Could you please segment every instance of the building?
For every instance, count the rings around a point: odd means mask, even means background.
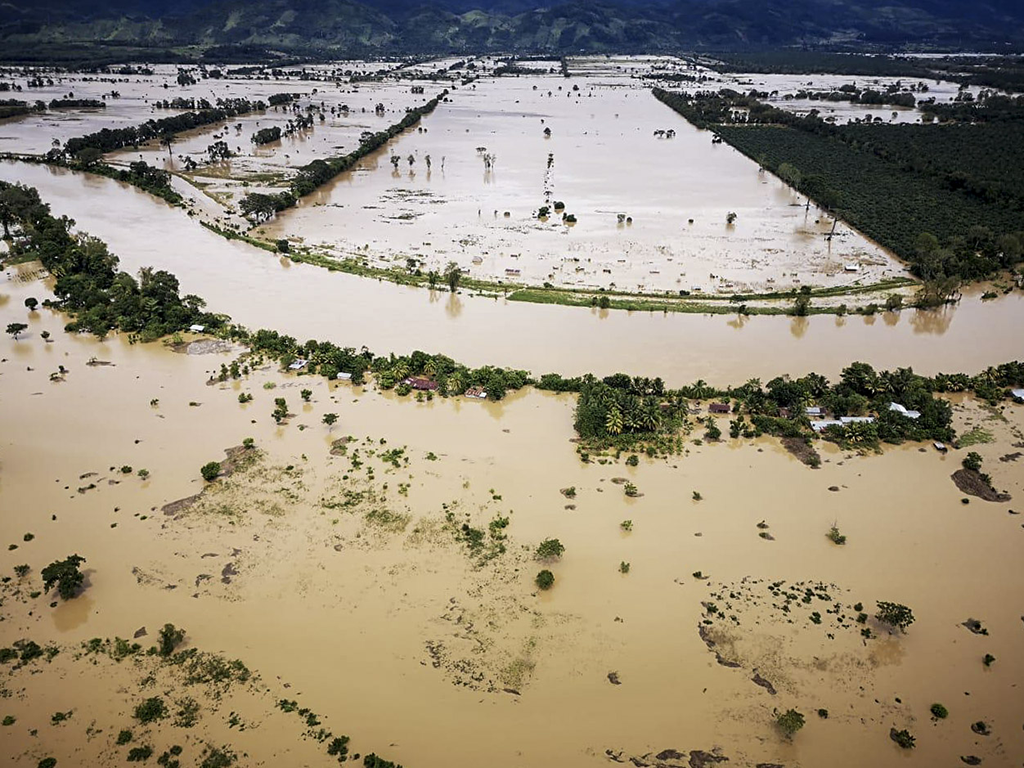
[[[288,366],[288,370],[293,371],[297,371],[301,370],[307,366],[308,361],[304,359],[299,358],[294,361]]]
[[[711,403],[708,408],[709,412],[713,414],[726,414],[730,413],[731,409],[729,403]]]
[[[913,410],[909,410],[904,406],[898,403],[891,402],[889,408],[890,411],[894,411],[910,419],[917,419],[921,416],[920,412]]]
[[[466,398],[477,399],[483,400],[487,399],[487,393],[480,387],[471,387],[464,392]]]
[[[811,406],[805,408],[805,415],[810,416],[814,416],[818,417],[823,416],[825,412],[823,408],[819,406]]]
[[[1017,388],[1011,390],[1011,394],[1016,401],[1024,402],[1024,388]]]
[[[205,326],[198,324],[194,324],[189,327],[189,331],[195,333],[203,333],[205,330]]]
[[[405,379],[403,383],[409,385],[412,389],[420,391],[434,391],[438,389],[438,385],[436,381],[426,377],[418,377],[409,377]]]
[[[842,426],[843,422],[836,419],[827,419],[825,420],[812,420],[810,423],[812,430],[819,433],[832,426]]]

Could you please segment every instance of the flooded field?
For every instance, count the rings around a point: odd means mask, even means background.
[[[180,278],[182,290],[204,296],[212,310],[227,313],[250,328],[269,327],[302,339],[318,338],[381,352],[421,349],[443,352],[470,365],[495,364],[574,375],[590,372],[605,375],[618,371],[662,377],[673,386],[701,379],[723,384],[812,370],[833,376],[853,360],[864,360],[882,369],[909,365],[924,373],[979,370],[994,363],[1019,358],[1024,295],[1016,291],[995,301],[980,301],[980,289],[969,293],[959,304],[930,312],[908,310],[869,317],[715,316],[614,311],[522,303],[403,287],[297,264],[237,241],[230,242],[198,226],[183,213],[135,189],[106,179],[22,164],[0,163],[0,179],[35,185],[57,214],[73,217],[80,229],[107,241],[129,273],[147,266],[170,270]]]
[[[650,88],[660,81],[641,78],[682,64],[673,58],[639,57],[634,60],[575,59],[568,62],[569,79],[558,73],[558,62],[528,62],[535,75],[493,78],[496,59],[446,60],[394,68],[379,81],[362,81],[326,67],[299,76],[212,78],[179,85],[174,68],[164,67],[147,76],[101,79],[67,75],[50,86],[25,90],[26,98],[106,98],[104,110],[55,111],[8,121],[0,128],[0,151],[41,154],[68,139],[107,127],[122,127],[177,113],[154,105],[172,99],[262,99],[294,93],[296,101],[177,136],[170,146],[149,145],[108,155],[108,162],[125,163],[140,159],[179,175],[175,187],[205,220],[246,227],[236,205],[246,193],[282,191],[301,165],[354,151],[364,132],[377,132],[396,122],[405,111],[449,90],[449,98],[415,130],[408,132],[256,231],[267,240],[289,239],[329,258],[358,258],[373,267],[415,266],[427,273],[455,260],[471,277],[506,283],[680,294],[766,292],[809,284],[831,288],[856,287],[906,275],[904,266],[878,246],[813,208],[799,195],[727,145],[717,145],[651,96]],[[254,133],[269,127],[284,130],[281,140],[253,145]],[[213,154],[219,141],[233,156],[224,160]],[[297,121],[308,116],[312,124],[297,129]]]
[[[644,755],[701,752],[741,765],[892,765],[905,757],[888,733],[905,727],[917,738],[913,759],[933,766],[976,755],[986,765],[1013,766],[1022,750],[1021,643],[1020,516],[1008,514],[1024,491],[1018,461],[999,460],[1024,438],[1024,407],[1008,406],[998,415],[966,399],[955,403],[958,430],[982,425],[994,441],[977,447],[996,486],[1014,495],[1013,503],[963,503],[949,476],[961,458],[910,445],[870,457],[826,449],[822,470],[810,471],[769,439],[710,445],[688,440],[683,455],[657,462],[581,464],[570,442],[572,397],[528,392],[494,405],[436,399],[430,404],[260,368],[238,382],[209,386],[205,379],[231,356],[178,354],[161,347],[67,336],[59,315],[25,310],[24,297],[46,297],[45,287],[25,267],[3,275],[0,322],[29,321],[25,334],[0,341],[0,501],[0,540],[15,545],[0,554],[0,571],[27,563],[31,572],[6,584],[0,647],[24,637],[60,647],[55,660],[4,671],[0,714],[15,720],[0,731],[0,748],[18,764],[123,764],[125,748],[113,744],[119,728],[134,728],[136,744],[184,744],[188,756],[206,743],[234,745],[254,762],[308,764],[325,759],[274,704],[281,697],[312,709],[334,733],[350,735],[354,752],[381,754],[406,766],[523,765],[597,766]],[[183,689],[199,706],[198,726],[140,725],[131,710],[145,696],[178,697],[170,668],[159,667],[154,686],[140,681],[151,661],[76,660],[76,647],[94,637],[128,637],[144,626],[143,645],[168,621],[187,630],[184,646],[240,659],[260,676],[257,687],[234,685],[222,700],[194,684]],[[52,609],[37,595],[40,567],[72,551],[87,558],[85,594]],[[918,620],[903,634],[851,621],[860,602],[870,614],[879,599],[911,605]],[[253,437],[252,458],[204,490],[198,467]],[[460,522],[481,528],[505,516],[509,524],[475,556],[457,534]],[[806,714],[807,726],[789,743],[773,727],[775,713],[793,707]],[[532,550],[548,536],[565,544],[563,558],[546,566],[533,561]],[[816,595],[782,612],[770,584]],[[268,417],[274,397],[285,397],[293,415],[280,427]],[[555,572],[555,588],[539,595],[531,580],[541,566]],[[824,536],[835,523],[850,539],[839,548]],[[640,498],[623,497],[622,476],[639,486]],[[975,636],[961,623],[979,620],[988,634]],[[932,720],[931,704],[947,706],[949,718]],[[332,429],[320,423],[326,411],[340,415]],[[988,736],[970,730],[983,720]]]

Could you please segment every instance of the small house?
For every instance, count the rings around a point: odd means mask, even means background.
[[[872,423],[875,421],[875,417],[871,416],[864,416],[858,417],[844,416],[840,418],[840,423],[844,425],[858,423]]]
[[[917,419],[921,416],[920,412],[913,410],[909,410],[901,404],[893,402],[891,402],[889,408],[890,411],[894,411],[910,419]]]
[[[805,408],[805,415],[809,416],[820,417],[824,415],[824,409],[819,406],[810,406]]]
[[[403,383],[418,391],[434,391],[438,389],[438,385],[437,382],[427,377],[417,376],[406,378]]]
[[[1011,394],[1016,401],[1024,402],[1024,388],[1017,388],[1011,390]]]
[[[713,414],[728,414],[731,410],[729,403],[723,403],[717,402],[715,403],[711,403],[708,408],[709,412]]]
[[[823,420],[813,420],[809,423],[814,432],[819,433],[832,426],[843,426],[843,422],[835,419],[827,419]]]
[[[849,273],[858,273],[860,268],[858,264],[849,263],[844,265],[844,272]]]
[[[337,380],[347,381],[351,381],[352,377],[352,373],[343,372],[339,372],[337,376]]]
[[[466,398],[485,400],[487,397],[487,392],[480,387],[472,387],[467,389],[464,394]]]
[[[205,326],[198,324],[194,324],[189,327],[189,331],[195,333],[203,333],[205,330]]]
[[[301,370],[307,366],[308,361],[300,358],[295,360],[288,366],[288,370],[293,371],[297,371]]]

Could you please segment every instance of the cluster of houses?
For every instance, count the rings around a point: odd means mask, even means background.
[[[864,416],[858,417],[844,416],[837,419],[818,418],[810,420],[810,425],[813,430],[819,433],[832,426],[844,426],[854,423],[871,423],[875,421],[875,416]],[[900,403],[890,402],[888,410],[898,413],[907,418],[917,420],[921,415],[919,411],[908,409]],[[808,416],[824,416],[824,409],[817,407],[810,407],[804,410]]]
[[[826,414],[825,409],[819,406],[809,406],[804,409],[804,413],[810,420],[810,426],[817,434],[832,426],[844,426],[856,423],[873,423],[877,418],[873,416],[843,416],[836,418],[825,418]],[[921,415],[919,411],[908,409],[900,403],[891,402],[888,410],[896,412],[909,419],[918,419]],[[729,414],[732,410],[728,402],[711,402],[708,407],[708,412],[712,414]],[[1014,390],[1014,396],[1024,401],[1024,389],[1020,390]]]
[[[414,390],[421,391],[436,391],[438,388],[438,383],[434,380],[430,378],[421,376],[410,376],[402,381]],[[475,386],[468,389],[463,393],[465,397],[472,399],[487,400],[487,392],[481,387]]]

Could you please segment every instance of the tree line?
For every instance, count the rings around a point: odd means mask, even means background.
[[[324,160],[317,159],[300,168],[286,191],[271,194],[251,193],[242,199],[239,206],[242,213],[258,223],[267,219],[274,214],[296,205],[297,201],[345,171],[350,170],[360,160],[385,145],[392,139],[421,121],[422,117],[434,111],[441,99],[448,95],[446,91],[420,107],[409,109],[402,120],[383,131],[373,133],[365,132],[358,147],[349,154]]]
[[[224,324],[224,318],[204,311],[205,302],[196,295],[180,296],[178,279],[166,270],[140,269],[138,279],[118,269],[119,260],[100,239],[72,234],[73,222],[66,217],[54,218],[35,189],[0,181],[0,220],[7,234],[17,224],[21,233],[12,240],[11,256],[18,259],[37,258],[55,279],[53,291],[58,301],[53,304],[73,317],[66,327],[69,332],[86,331],[101,336],[115,330],[137,335],[143,340],[153,340],[199,323],[215,331]]]
[[[182,132],[225,121],[238,116],[265,110],[265,102],[242,99],[218,99],[216,107],[147,121],[140,125],[121,128],[104,128],[96,132],[67,140],[62,150],[50,150],[58,156],[73,157],[86,148],[98,149],[102,154],[129,147],[137,147],[151,140],[170,137]]]
[[[886,441],[951,439],[951,408],[935,393],[968,392],[994,403],[1008,396],[1010,388],[1024,385],[1024,362],[1018,361],[991,367],[975,376],[956,373],[924,377],[907,368],[878,372],[866,363],[851,363],[834,386],[822,375],[812,373],[800,378],[778,377],[763,385],[755,378],[737,387],[717,388],[702,381],[672,390],[659,378],[631,377],[621,373],[600,379],[590,375],[567,378],[553,372],[534,379],[528,371],[487,366],[472,369],[446,356],[417,351],[407,355],[376,356],[365,347],[359,351],[316,340],[300,341],[267,328],[253,332],[229,322],[229,317],[203,311],[206,303],[197,295],[180,296],[178,279],[167,271],[142,268],[137,279],[118,269],[118,260],[99,239],[72,234],[70,218],[54,218],[34,188],[0,181],[0,225],[11,244],[10,259],[38,258],[54,278],[55,307],[72,315],[67,331],[85,331],[102,336],[116,329],[150,341],[200,323],[211,331],[247,344],[254,353],[267,355],[286,366],[299,357],[306,360],[305,371],[332,379],[345,372],[359,385],[370,371],[383,389],[399,386],[410,376],[423,376],[435,382],[440,395],[460,395],[470,387],[480,387],[492,400],[529,385],[548,391],[579,393],[575,425],[582,437],[601,438],[624,434],[650,435],[665,432],[682,422],[690,400],[718,399],[735,402],[732,412],[752,419],[752,427],[740,431],[783,435],[808,433],[803,407],[813,403],[836,415],[879,414],[874,425],[866,425],[868,438]],[[922,415],[914,421],[887,409],[893,400]]]

